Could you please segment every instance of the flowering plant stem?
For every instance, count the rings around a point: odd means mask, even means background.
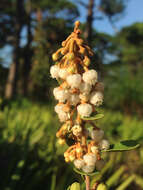
[[[58,87],[54,88],[53,93],[58,103],[55,107],[55,111],[58,115],[60,122],[63,123],[56,134],[57,138],[59,138],[58,143],[61,145],[67,144],[70,147],[64,152],[65,162],[72,162],[75,168],[77,173],[83,174],[85,177],[86,190],[103,190],[107,189],[106,186],[107,185],[95,183],[91,189],[90,184],[90,178],[91,174],[99,173],[104,166],[104,161],[102,157],[102,152],[107,152],[120,151],[131,150],[140,146],[138,143],[132,140],[126,141],[122,141],[114,145],[110,146],[108,140],[104,139],[104,131],[97,127],[94,121],[103,117],[103,114],[99,114],[96,108],[102,105],[103,99],[103,95],[104,87],[103,83],[98,81],[98,75],[95,69],[88,69],[91,61],[90,57],[94,55],[93,51],[91,49],[84,41],[81,37],[81,31],[79,28],[80,22],[76,20],[74,30],[66,40],[61,43],[62,47],[58,50],[52,55],[53,61],[56,61],[56,64],[51,67],[50,70],[51,76],[61,82]],[[71,186],[70,190],[80,190],[80,183],[75,183]]]
[[[86,190],[90,190],[90,178],[87,174],[85,177]]]

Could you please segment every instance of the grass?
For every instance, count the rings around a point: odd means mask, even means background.
[[[0,153],[1,151],[0,160],[0,176],[2,180],[0,182],[0,190],[37,190],[41,189],[54,190],[63,190],[76,180],[83,182],[79,175],[74,172],[71,165],[64,162],[63,154],[65,147],[60,147],[57,143],[55,134],[60,124],[53,110],[53,106],[32,103],[24,99],[22,102],[14,102],[9,105],[11,106],[6,106],[3,111],[0,111]],[[142,170],[143,160],[143,148],[142,148],[125,153],[106,153],[102,155],[106,161],[106,164],[99,176],[93,178],[93,182],[101,179],[109,185],[111,190],[116,188],[121,189],[127,189],[132,190],[133,188],[138,190],[142,188],[142,178],[143,174]],[[114,112],[107,110],[102,110],[105,116],[97,122],[97,125],[101,126],[105,131],[107,137],[111,143],[116,141],[130,139],[137,139],[141,142],[143,135],[143,121],[133,117],[128,117],[123,115],[119,112]],[[130,180],[129,176],[134,176]],[[82,189],[84,189],[84,185],[82,185]]]

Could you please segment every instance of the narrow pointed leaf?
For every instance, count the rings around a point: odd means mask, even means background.
[[[130,176],[125,180],[124,181],[117,189],[118,190],[126,190],[129,185],[134,181],[135,177],[134,173],[133,175]]]
[[[102,114],[96,114],[96,115],[89,117],[81,117],[81,119],[86,120],[91,120],[89,121],[100,119],[104,117],[104,115]]]
[[[135,180],[136,184],[138,184],[143,190],[143,178],[141,176],[137,175],[135,175]]]
[[[122,141],[116,144],[113,144],[109,146],[111,147],[107,150],[102,150],[102,152],[108,152],[123,151],[127,151],[135,149],[139,147],[140,146],[137,141],[133,140],[125,140],[127,141]]]

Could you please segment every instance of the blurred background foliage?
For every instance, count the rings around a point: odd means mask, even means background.
[[[0,113],[0,190],[31,190],[36,189],[59,190],[63,190],[76,180],[77,181],[83,182],[79,175],[73,172],[72,166],[64,162],[63,153],[66,147],[60,147],[56,140],[55,134],[58,129],[60,124],[54,111],[55,100],[53,99],[52,90],[58,83],[50,78],[49,69],[52,64],[51,54],[58,48],[63,40],[69,35],[73,28],[73,24],[76,19],[80,18],[80,9],[82,5],[86,11],[81,14],[86,14],[86,21],[81,24],[84,38],[93,49],[95,53],[92,59],[92,68],[96,68],[99,73],[99,78],[105,83],[105,99],[104,104],[99,111],[105,114],[104,118],[97,122],[98,126],[105,130],[105,134],[111,143],[128,139],[135,139],[139,141],[141,145],[139,149],[124,153],[111,153],[103,155],[106,163],[100,175],[93,177],[92,182],[101,179],[108,184],[110,190],[135,190],[143,189],[143,117],[143,43],[143,23],[135,23],[118,30],[115,25],[118,20],[123,18],[126,10],[126,6],[131,1],[115,0],[93,0],[83,1],[79,0],[75,1],[65,0],[1,0],[0,7]],[[97,20],[103,20],[103,15],[108,19],[115,32],[114,36],[107,33],[97,31],[93,26],[93,22]],[[11,53],[4,58],[2,52],[7,48],[11,48]],[[84,183],[82,187],[84,190]]]

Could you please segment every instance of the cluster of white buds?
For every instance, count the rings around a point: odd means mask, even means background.
[[[100,151],[103,150],[107,150],[109,147],[109,142],[107,140],[103,139],[104,132],[101,130],[92,130],[88,137],[90,137],[92,139],[90,143],[88,145],[88,149],[86,153],[82,155],[84,156],[83,157],[79,159],[75,159],[74,162],[74,164],[77,169],[81,169],[86,173],[90,173],[94,171],[95,169],[100,170],[103,168],[104,164],[103,158],[102,160],[100,157]],[[67,154],[66,156],[68,156]]]
[[[92,121],[91,123],[93,130],[89,132],[86,127],[86,123],[88,123],[88,118],[94,114],[96,114],[96,108],[102,104],[103,100],[103,95],[104,87],[102,83],[98,81],[98,76],[97,71],[93,69],[89,70],[88,67],[90,63],[89,57],[93,55],[93,53],[89,46],[86,45],[80,37],[79,20],[75,24],[74,32],[62,43],[62,47],[52,56],[54,61],[58,63],[50,68],[51,77],[56,79],[60,82],[59,87],[54,88],[53,93],[58,103],[55,107],[55,111],[58,115],[60,121],[65,123],[59,130],[56,135],[59,139],[59,143],[62,144],[67,143],[70,146],[64,154],[65,160],[67,162],[73,162],[76,168],[83,170],[85,173],[89,173],[93,172],[95,168],[101,168],[101,165],[103,165],[103,161],[100,155],[101,150],[109,148],[109,144],[107,140],[103,139],[104,132],[95,126],[95,125]],[[87,138],[91,140],[87,142]],[[86,118],[86,120],[83,119]]]

